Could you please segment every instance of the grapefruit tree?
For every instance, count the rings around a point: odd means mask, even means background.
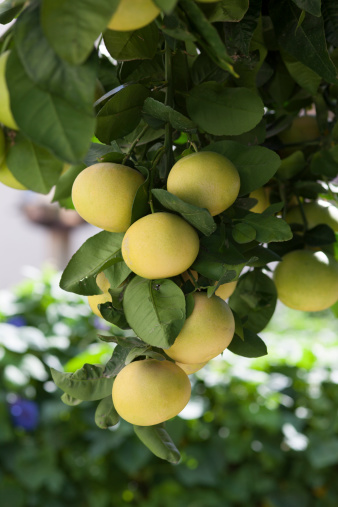
[[[86,0],[85,5],[74,2],[10,0],[0,4],[0,23],[9,24],[0,40],[0,182],[45,194],[53,191],[53,201],[65,207],[75,207],[84,218],[102,230],[86,241],[70,260],[59,282],[63,290],[87,296],[93,311],[111,324],[111,332],[98,338],[112,344],[112,358],[104,365],[85,365],[74,374],[51,370],[55,383],[64,391],[63,402],[98,401],[97,420],[103,415],[108,427],[117,423],[120,416],[130,420],[142,441],[159,457],[177,463],[180,455],[163,427],[164,421],[180,412],[190,395],[188,376],[221,352],[255,358],[267,353],[267,347],[259,335],[274,314],[277,298],[299,310],[314,311],[330,307],[337,313],[335,281],[337,276],[337,199],[338,131],[337,123],[338,7],[336,0],[249,0],[196,1],[192,0]],[[161,382],[156,383],[154,372],[161,372]],[[127,388],[130,379],[135,384],[131,393]],[[279,262],[274,279],[270,273]],[[181,400],[175,395],[183,388]]]

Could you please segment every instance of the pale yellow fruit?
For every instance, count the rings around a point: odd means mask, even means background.
[[[102,317],[102,316],[98,308],[98,304],[103,304],[107,302],[111,302],[111,297],[108,291],[110,284],[103,271],[97,275],[96,279],[96,283],[103,293],[103,294],[88,296],[88,302],[92,310],[97,316]]]
[[[270,203],[267,191],[264,187],[259,188],[253,191],[249,194],[249,198],[253,198],[257,199],[258,202],[251,208],[250,209],[251,212],[260,213],[264,211],[269,207]]]
[[[167,187],[168,191],[186,202],[199,207],[208,209],[211,215],[214,216],[222,212],[231,206],[237,197],[240,189],[240,178],[236,168],[229,159],[217,153],[205,151],[204,152],[194,153],[180,159],[172,168],[169,174],[167,182]]]
[[[160,212],[145,216],[137,221],[127,230],[122,243],[122,255],[124,260],[127,265],[133,272],[142,277],[152,279],[168,278],[179,274],[189,268],[196,258],[199,250],[199,239],[195,230],[184,220],[180,217],[170,213]]]
[[[228,299],[233,293],[235,290],[238,282],[237,281],[233,281],[220,285],[218,288],[215,292],[215,294],[224,300]]]
[[[225,301],[216,296],[208,298],[206,293],[194,293],[194,299],[195,305],[191,315],[187,318],[181,331],[171,347],[165,350],[166,354],[173,359],[178,362],[186,364],[193,364],[206,362],[215,357],[225,350],[228,346],[233,338],[235,327],[234,318],[231,310]]]
[[[146,426],[158,424],[172,418],[182,411],[190,399],[191,391],[190,382],[185,372],[171,361],[159,361],[152,358],[133,362],[124,367],[116,377],[113,385],[112,396],[114,406],[119,415],[128,422],[135,425]]]
[[[329,205],[321,204],[315,201],[311,202],[307,202],[302,205],[303,209],[307,222],[308,230],[320,224],[325,224],[329,226],[336,232],[338,232],[338,208],[333,205]],[[294,206],[286,215],[285,219],[288,223],[292,224],[292,223],[304,225],[300,206]]]
[[[336,302],[338,298],[338,263],[329,255],[321,251],[296,250],[285,255],[282,260],[277,266],[274,273],[274,280],[277,290],[279,299],[287,306],[297,310],[313,312],[323,310],[328,308]]]
[[[120,0],[118,7],[108,25],[108,29],[119,31],[131,31],[139,29],[151,23],[160,13],[160,9],[154,4],[152,0]]]
[[[10,51],[6,51],[0,55],[0,122],[7,127],[13,129],[18,130],[18,127],[13,117],[10,105],[10,99],[5,74],[6,65],[8,57],[9,57]]]
[[[18,190],[26,190],[26,187],[19,182],[10,171],[6,163],[6,161],[4,161],[0,167],[0,182],[9,187]]]
[[[77,212],[86,221],[95,226],[110,232],[125,232],[131,224],[131,215],[133,202],[137,191],[139,187],[144,181],[143,176],[137,171],[129,167],[124,165],[107,162],[95,164],[85,169],[78,175],[73,184],[72,195],[73,202]]]
[[[194,364],[186,364],[178,362],[176,362],[177,367],[178,366],[188,375],[192,374],[202,369],[207,363],[207,362],[200,363]]]

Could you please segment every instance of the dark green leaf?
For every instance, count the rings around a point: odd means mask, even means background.
[[[129,329],[129,326],[123,313],[123,311],[115,308],[111,302],[106,302],[106,303],[98,305],[98,308],[103,318],[108,322],[122,329]]]
[[[141,59],[152,59],[156,53],[159,36],[159,32],[155,23],[152,23],[136,31],[126,31],[107,30],[104,35],[104,42],[107,49],[111,56],[116,60],[121,61],[125,61]]]
[[[179,213],[183,218],[197,229],[201,231],[204,235],[208,236],[216,230],[216,224],[213,219],[208,210],[190,204],[185,202],[179,198],[163,189],[152,189],[152,193],[161,204],[166,208],[172,211]]]
[[[125,365],[125,361],[129,353],[131,347],[125,347],[118,344],[115,348],[111,358],[107,363],[104,371],[104,375],[108,377],[114,377],[123,369]]]
[[[136,167],[142,174],[145,178],[145,180],[139,187],[135,195],[132,207],[131,223],[133,223],[147,214],[149,210],[149,185],[150,181],[149,176],[149,172],[147,168],[139,166]]]
[[[318,17],[321,16],[321,0],[292,0],[300,9],[313,15]]]
[[[240,277],[235,292],[230,296],[229,303],[230,307],[239,315],[239,317],[247,320],[242,324],[247,328],[256,333],[264,329],[271,318],[274,312],[277,300],[277,293],[276,288],[272,280],[266,275],[260,271],[256,270],[245,274]]]
[[[338,144],[329,149],[322,149],[316,152],[313,156],[311,160],[310,168],[312,173],[318,175],[322,175],[332,179],[336,177],[338,173]]]
[[[45,34],[55,51],[61,58],[74,65],[78,65],[84,62],[87,58],[92,50],[95,41],[106,27],[119,4],[119,0],[42,0],[41,13],[41,23]]]
[[[261,12],[261,8],[262,0],[250,0],[249,4],[249,8],[240,23],[225,23],[224,28],[227,44],[232,53],[238,53],[241,55],[249,55],[249,51],[252,38],[257,26]]]
[[[338,6],[336,0],[324,0],[322,3],[322,14],[324,21],[325,30],[327,39],[329,43],[337,47],[338,47]]]
[[[93,295],[102,293],[96,284],[95,278],[98,273],[104,270],[113,264],[122,260],[116,256],[120,251],[124,233],[114,233],[103,231],[88,239],[72,257],[61,277],[60,286],[63,290],[85,295]]]
[[[86,108],[81,108],[80,101],[76,105],[69,102],[63,97],[53,91],[43,90],[28,76],[14,48],[13,48],[7,62],[6,69],[6,77],[10,91],[11,108],[16,121],[21,131],[35,143],[48,149],[58,157],[71,163],[77,163],[83,159],[89,147],[95,124],[93,113]],[[92,71],[92,65],[89,61],[89,75]],[[74,88],[76,89],[75,79]]]
[[[134,426],[134,430],[139,439],[145,444],[154,455],[171,463],[177,464],[180,460],[180,454],[172,440],[166,430],[165,431],[164,423],[153,426],[143,427],[145,426]]]
[[[251,241],[255,240],[256,236],[256,229],[249,224],[243,223],[239,223],[234,226],[234,227],[232,231],[232,235],[235,241],[240,244],[247,243],[251,242]]]
[[[153,1],[161,10],[162,11],[166,13],[170,13],[174,8],[176,5],[178,0],[153,0]]]
[[[100,401],[96,409],[95,414],[95,422],[98,427],[102,429],[106,429],[110,427],[115,426],[119,421],[119,416],[114,407],[112,400],[112,396],[111,394]]]
[[[62,170],[63,163],[52,155],[49,151],[34,144],[19,131],[15,137],[14,141],[10,146],[6,159],[8,167],[15,177],[26,187],[33,191],[44,194],[48,193],[58,180]]]
[[[278,242],[279,241],[286,241],[292,239],[292,232],[289,225],[282,219],[272,216],[261,214],[256,213],[252,213],[246,216],[242,221],[252,227],[256,230],[256,241],[263,243],[268,243],[272,241]]]
[[[261,338],[254,332],[249,329],[244,328],[244,339],[241,339],[236,333],[228,348],[232,353],[245,357],[252,358],[263,356],[267,354],[267,348],[265,344]]]
[[[226,270],[225,272],[213,286],[208,287],[207,293],[209,298],[210,297],[211,297],[221,285],[225,284],[232,281],[236,278],[238,274],[236,270],[230,269],[231,270]]]
[[[121,258],[121,261],[113,264],[104,270],[105,275],[110,283],[110,287],[113,289],[118,287],[124,282],[131,272],[130,268],[126,265],[122,258],[121,252],[120,251],[116,253],[116,257]]]
[[[313,247],[318,247],[330,244],[335,243],[336,239],[334,231],[328,225],[324,224],[320,224],[305,233],[304,238],[304,242],[309,245]]]
[[[6,24],[13,20],[20,11],[22,9],[23,5],[25,2],[25,0],[4,0],[0,5],[0,24]]]
[[[286,53],[282,53],[283,60],[285,64],[288,71],[292,77],[299,85],[301,87],[308,91],[310,94],[315,95],[321,82],[321,77],[315,72],[307,66],[302,63]]]
[[[305,65],[310,68],[325,80],[331,83],[336,83],[336,70],[329,56],[325,40],[324,25],[322,17],[318,17],[306,15],[301,25],[298,28],[298,22],[301,12],[291,0],[272,0],[269,5],[270,14],[273,22],[280,47]]]
[[[91,146],[85,157],[84,162],[87,167],[95,164],[100,162],[107,161],[106,159],[109,155],[109,161],[115,163],[122,163],[123,159],[125,155],[120,149],[117,143],[113,142],[108,146],[104,144],[96,143],[91,143]]]
[[[170,123],[174,129],[181,131],[196,131],[196,127],[195,123],[190,120],[186,117],[177,111],[150,97],[145,100],[143,108],[143,113],[157,119],[162,121],[164,123]]]
[[[123,306],[126,318],[130,326],[139,337],[145,342],[151,345],[163,348],[167,348],[172,344],[182,328],[186,318],[185,303],[185,298],[183,293],[179,287],[172,281],[168,279],[156,280],[149,280],[136,276],[128,285],[125,292],[123,302]]]
[[[98,113],[97,120],[96,135],[101,142],[108,144],[114,140],[125,136],[136,128],[141,119],[141,113],[144,101],[149,95],[149,91],[142,84],[134,84],[124,88],[113,96],[102,108]]]
[[[281,162],[279,156],[273,151],[263,147],[257,146],[245,146],[239,143],[232,141],[221,141],[211,144],[204,149],[209,151],[213,151],[221,154],[229,158],[236,167],[239,173],[241,182],[239,196],[245,195],[267,183],[274,175],[278,169]]]
[[[104,375],[104,365],[97,365],[85,364],[82,368],[73,373],[68,373],[60,372],[52,368],[51,369],[52,376],[55,384],[67,394],[82,401],[90,401],[102,399],[112,393],[113,378],[109,378]]]
[[[245,254],[248,258],[251,257],[257,257],[257,261],[249,262],[248,265],[252,267],[262,267],[272,262],[281,261],[281,257],[272,250],[266,247],[263,247],[259,245],[245,252]]]
[[[76,178],[81,171],[85,168],[85,164],[80,164],[73,166],[69,167],[61,176],[57,182],[52,202],[54,202],[71,197],[71,193],[73,184]]]
[[[222,0],[217,2],[213,2],[209,7],[207,13],[209,21],[214,22],[237,22],[241,20],[247,11],[249,7],[249,0]]]

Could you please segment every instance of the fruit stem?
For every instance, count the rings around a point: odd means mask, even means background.
[[[124,158],[123,159],[122,164],[124,165],[131,155],[134,149],[142,137],[148,129],[149,127],[149,125],[145,125],[141,132],[140,133],[137,137],[132,143]]]
[[[155,171],[157,165],[161,159],[165,152],[165,147],[161,147],[158,151],[155,157],[150,170],[150,180],[149,185],[148,202],[152,213],[155,213],[154,207],[153,205],[152,192],[151,192],[154,185],[154,181]]]
[[[191,136],[187,136],[189,137],[189,143],[196,153],[197,151],[198,153],[198,149],[195,143],[192,139]]]
[[[173,107],[173,90],[171,50],[166,40],[165,45],[165,80],[168,84],[166,89],[165,104],[170,107]],[[165,140],[164,144],[166,156],[165,161],[164,167],[162,171],[160,171],[160,178],[165,180],[167,177],[172,166],[174,162],[172,148],[172,125],[168,122],[165,127]]]

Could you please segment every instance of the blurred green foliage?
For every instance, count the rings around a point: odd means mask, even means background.
[[[0,496],[2,507],[65,507],[117,507],[126,505],[148,507],[335,507],[338,501],[338,485],[336,479],[338,468],[338,380],[337,325],[329,312],[311,315],[279,308],[263,336],[270,350],[267,357],[250,361],[227,352],[191,378],[193,385],[193,398],[181,416],[167,422],[167,429],[182,452],[181,464],[175,466],[155,458],[136,437],[131,426],[123,421],[119,423],[119,431],[98,429],[94,421],[96,403],[83,403],[73,407],[63,404],[50,376],[49,367],[72,371],[87,362],[106,361],[111,351],[110,345],[99,343],[95,335],[104,322],[92,315],[84,298],[60,291],[56,275],[47,271],[25,282],[13,293],[0,292],[0,376],[2,387],[0,398]]]

